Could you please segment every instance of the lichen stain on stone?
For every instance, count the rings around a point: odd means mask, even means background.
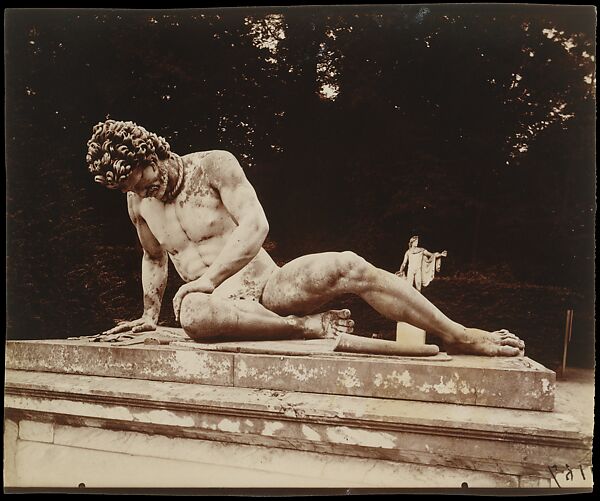
[[[459,389],[462,394],[466,395],[470,393],[474,393],[475,391],[475,389],[473,388],[469,388],[469,385],[464,381],[460,381],[459,385]]]
[[[429,393],[429,392],[433,387],[433,386],[427,383],[424,383],[422,386],[418,387],[418,390],[425,393]]]
[[[204,420],[202,420],[200,424],[201,427],[205,429],[215,430],[217,429],[217,425],[211,422],[209,423],[208,421]]]
[[[440,376],[440,382],[434,385],[426,383],[417,388],[420,392],[428,393],[432,390],[439,394],[457,394],[458,390],[457,382],[453,379],[448,380],[450,381],[445,382],[443,376]],[[472,394],[474,391],[474,389],[469,390],[464,380],[461,384],[460,391],[464,394],[471,392]]]
[[[351,367],[347,367],[344,371],[338,371],[339,376],[337,382],[343,386],[348,389],[361,387],[361,384],[355,368]]]
[[[152,410],[140,413],[136,413],[136,420],[142,418],[146,421],[159,424],[166,424],[179,426],[192,427],[196,424],[192,416],[182,416],[166,410]]]
[[[408,387],[412,386],[412,378],[407,369],[401,374],[394,370],[392,373],[387,376],[383,384],[385,390],[390,386],[396,387],[401,384],[404,387]]]
[[[112,406],[100,404],[86,404],[78,402],[68,401],[60,401],[60,412],[64,414],[75,415],[86,417],[93,417],[97,415],[96,413],[103,415],[105,411],[109,412],[111,419],[117,419],[127,421],[134,421],[138,420],[128,407],[124,406]]]
[[[240,378],[246,378],[250,377],[253,378],[258,376],[258,372],[256,368],[252,367],[249,367],[243,359],[239,359],[236,364],[237,371],[237,376]]]
[[[272,436],[278,431],[284,427],[284,426],[281,422],[277,421],[274,421],[270,422],[265,422],[264,427],[262,431],[262,435],[271,436]]]
[[[305,437],[309,440],[314,441],[319,441],[322,439],[321,438],[320,434],[313,429],[306,425],[302,425],[302,432]]]
[[[451,378],[448,382],[444,382],[443,376],[440,376],[440,382],[432,387],[438,394],[457,394],[457,385],[455,380]]]
[[[319,376],[325,375],[326,371],[322,368],[308,368],[302,364],[294,365],[287,359],[283,366],[282,371],[283,373],[288,374],[292,376],[298,381],[305,382],[314,380],[318,380]]]
[[[343,426],[338,427],[328,427],[326,431],[327,437],[331,442],[352,445],[360,445],[370,447],[374,447],[390,449],[396,448],[396,437],[388,433],[360,429],[356,429]]]
[[[223,419],[218,423],[217,428],[221,431],[223,431],[235,433],[239,433],[240,431],[240,422],[238,421],[233,421],[229,419]]]
[[[542,385],[542,393],[546,394],[550,394],[554,392],[554,386],[548,379],[544,378],[541,379]]]
[[[198,376],[210,378],[227,376],[231,370],[231,364],[228,358],[215,357],[214,355],[206,353],[199,353],[196,351],[176,350],[174,353],[174,358],[171,359],[171,368],[175,374],[190,377]]]

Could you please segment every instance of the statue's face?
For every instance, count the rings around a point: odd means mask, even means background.
[[[418,245],[418,237],[416,240],[415,238],[412,242],[412,247],[417,247]]]
[[[123,192],[133,192],[143,198],[148,198],[152,197],[160,199],[164,196],[167,189],[167,181],[168,177],[166,167],[160,164],[153,163],[143,168],[139,168],[134,170],[123,183],[117,187]]]

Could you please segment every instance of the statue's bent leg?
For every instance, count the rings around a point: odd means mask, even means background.
[[[282,314],[304,314],[314,311],[320,306],[343,294],[352,293],[360,296],[382,315],[394,321],[404,321],[438,335],[446,342],[456,347],[458,351],[489,355],[517,355],[524,344],[514,335],[505,331],[491,332],[468,328],[450,319],[406,281],[384,270],[377,268],[353,252],[332,252],[305,256],[289,262],[270,277],[263,292],[262,302],[269,310]]]
[[[353,321],[349,319],[351,313],[347,310],[335,310],[315,315],[301,316],[290,315],[283,317],[267,309],[257,301],[246,299],[231,299],[214,294],[190,293],[183,298],[180,315],[181,326],[192,339],[201,342],[245,340],[306,339],[315,338],[329,338],[353,330]]]

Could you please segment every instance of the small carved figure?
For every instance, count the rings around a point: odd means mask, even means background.
[[[447,256],[447,251],[437,252],[432,253],[425,249],[418,246],[419,240],[419,236],[414,236],[409,240],[408,249],[405,253],[400,269],[396,274],[397,275],[404,278],[419,291],[424,287],[428,286],[434,278],[436,272],[440,270],[441,262],[441,258]]]

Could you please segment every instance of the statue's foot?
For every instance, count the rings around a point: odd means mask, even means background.
[[[458,341],[452,342],[446,342],[445,347],[446,351],[450,354],[467,354],[491,356],[516,356],[523,353],[525,343],[516,336],[505,329],[493,332],[472,328],[465,328],[464,334]]]
[[[347,308],[342,310],[331,310],[321,313],[307,316],[303,318],[304,321],[305,339],[331,338],[336,338],[345,333],[349,334],[353,332],[354,321],[350,319],[351,313]]]

